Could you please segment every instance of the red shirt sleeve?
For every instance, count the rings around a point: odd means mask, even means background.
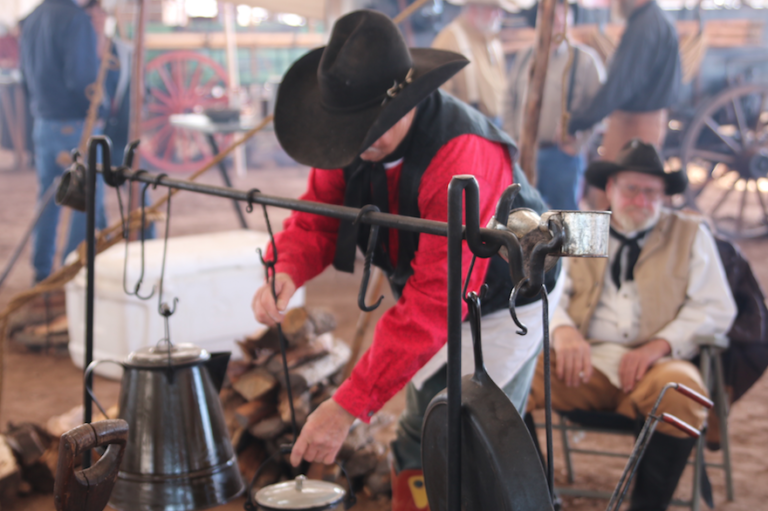
[[[302,212],[294,212],[283,224],[284,230],[274,235],[278,253],[278,261],[275,267],[276,273],[286,273],[291,276],[297,288],[323,271],[333,260],[340,221],[334,218]],[[307,192],[299,198],[303,200],[339,205],[343,204],[345,185],[344,175],[342,169],[332,170],[316,169],[312,168],[309,175]],[[270,245],[266,255],[269,261],[273,256]]]
[[[412,262],[413,275],[409,279],[398,302],[382,316],[376,327],[373,344],[357,364],[349,379],[343,383],[334,395],[334,399],[351,414],[366,421],[409,381],[413,376],[447,342],[447,243],[444,237],[421,234],[418,249]],[[480,225],[485,226],[493,214],[499,195],[513,181],[510,157],[506,147],[473,135],[463,135],[452,140],[440,149],[431,162],[421,181],[418,201],[422,218],[447,222],[448,185],[453,176],[460,174],[472,174],[477,178],[480,194]],[[469,286],[469,290],[478,290],[484,282],[489,259],[477,259]],[[463,254],[463,283],[473,256],[464,242]],[[466,305],[462,303],[462,315],[466,315]]]

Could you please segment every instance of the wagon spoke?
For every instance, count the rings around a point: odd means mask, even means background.
[[[166,105],[167,107],[172,108],[174,102],[172,97],[164,92],[158,89],[151,89],[150,92],[151,97]]]
[[[760,95],[760,101],[758,110],[758,114],[756,118],[755,125],[755,129],[756,137],[758,137],[764,127],[764,123],[762,121],[762,115],[765,110],[765,104],[766,96],[767,92],[762,92]]]
[[[172,75],[178,96],[182,96],[185,89],[184,79],[184,75],[182,67],[182,63],[180,59],[176,57],[170,64]]]
[[[171,77],[168,73],[164,66],[157,67],[157,72],[164,84],[168,93],[172,96],[177,95],[177,91],[174,85]]]
[[[756,181],[756,191],[759,202],[762,210],[763,216],[763,221],[768,227],[768,207],[766,207],[766,203],[762,193],[759,186],[760,182]]]
[[[745,147],[747,143],[748,139],[748,128],[743,108],[742,109],[741,99],[740,97],[736,97],[732,99],[732,104],[733,106],[741,141],[742,146]]]
[[[722,153],[715,151],[704,149],[693,149],[692,154],[692,158],[700,158],[713,163],[722,163],[726,165],[730,166],[734,164],[735,160],[734,156]]]
[[[742,233],[744,229],[744,212],[747,205],[748,188],[749,180],[743,180],[744,184],[744,189],[741,196],[739,211],[736,224],[736,229],[738,233]],[[734,183],[734,189],[736,184]]]
[[[202,66],[198,63],[195,68],[191,77],[188,90],[190,94],[190,96],[194,96],[196,90],[199,85],[201,75],[202,71]]]
[[[734,185],[727,188],[726,189],[723,194],[710,213],[710,216],[714,219],[717,212],[724,204],[728,198],[735,188],[735,182]]]
[[[163,152],[163,159],[167,160],[171,160],[173,157],[173,151],[175,148],[175,139],[178,138],[178,131],[168,126],[172,130],[168,138],[168,141]]]
[[[142,121],[142,130],[147,131],[159,127],[168,122],[167,116],[155,116],[155,117]]]
[[[705,125],[716,135],[737,155],[741,150],[739,146],[732,138],[722,134],[719,129],[721,127],[714,120],[710,115],[704,121]]]

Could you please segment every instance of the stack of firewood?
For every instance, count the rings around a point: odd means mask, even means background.
[[[345,343],[333,337],[332,332],[336,326],[335,318],[328,312],[303,308],[289,310],[281,326],[287,343],[286,358],[289,376],[286,381],[277,328],[271,328],[239,342],[244,359],[230,362],[227,381],[222,389],[221,396],[230,433],[244,479],[250,482],[261,466],[261,470],[254,486],[258,488],[294,476],[285,456],[276,456],[272,462],[265,463],[282,446],[293,442],[290,405],[287,389],[290,384],[298,429],[303,426],[309,414],[321,403],[332,396],[339,384],[350,357],[350,349]],[[375,433],[391,422],[391,418],[381,415],[373,418],[370,425],[357,422],[338,456],[357,489],[365,488],[369,495],[382,495],[389,492],[389,472],[387,460],[387,450],[382,442],[375,440]],[[310,467],[310,477],[336,480],[346,485],[336,468],[319,466]]]

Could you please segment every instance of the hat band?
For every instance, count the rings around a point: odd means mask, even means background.
[[[410,68],[403,81],[399,82],[395,79],[393,86],[383,93],[361,104],[345,107],[335,106],[329,105],[325,102],[321,100],[321,104],[324,109],[333,112],[353,112],[366,109],[377,104],[384,105],[390,100],[397,96],[398,93],[403,90],[406,86],[412,82],[413,68]]]

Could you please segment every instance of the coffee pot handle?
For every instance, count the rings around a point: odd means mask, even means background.
[[[124,453],[128,436],[128,423],[121,419],[115,419],[80,425],[61,436],[54,488],[54,503],[57,511],[101,511],[106,506],[117,478]],[[84,470],[75,470],[76,462],[83,453],[95,448],[109,445],[103,456],[92,466]]]
[[[84,384],[90,398],[96,405],[105,418],[109,419],[108,415],[104,407],[103,407],[95,396],[92,389],[86,384],[90,379],[93,372],[97,366],[103,363],[111,363],[119,365],[124,368],[125,366],[119,361],[108,359],[104,359],[102,360],[94,360],[89,364],[84,372]]]

